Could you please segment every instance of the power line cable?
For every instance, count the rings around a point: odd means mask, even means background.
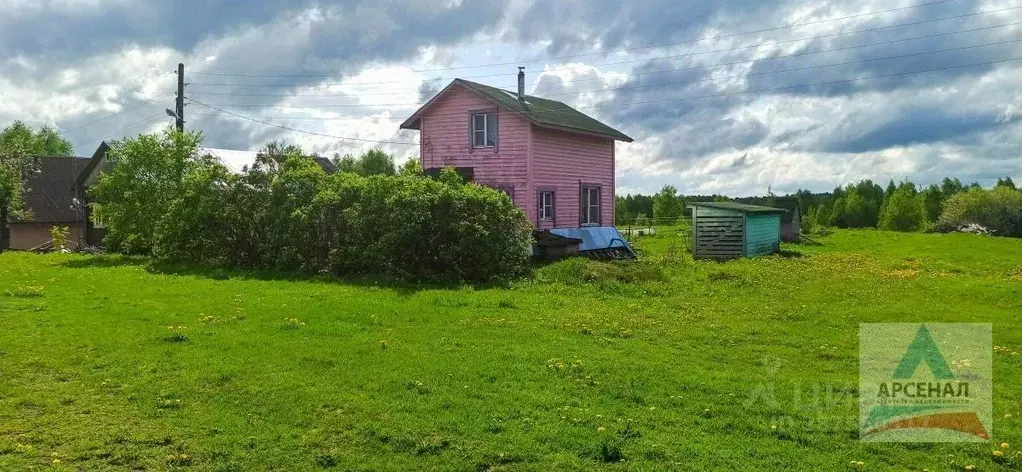
[[[147,125],[163,119],[168,118],[165,114],[161,112],[147,119],[127,125],[118,129],[118,131],[121,131],[133,128],[140,125]]]
[[[696,66],[632,73],[631,77],[673,72],[677,72],[697,70],[768,61],[796,57],[815,55],[824,53],[859,49],[868,47],[895,44],[910,41],[955,35],[1008,27],[1022,24],[1022,22],[1011,23],[987,26],[964,30],[960,30],[872,43],[815,50],[811,51],[801,51],[793,53],[746,60]],[[273,94],[222,92],[204,92],[200,91],[190,93],[194,95],[225,96],[295,97],[312,97],[325,98],[338,97],[338,94]],[[562,81],[564,83],[572,83],[585,81],[600,80],[600,78],[586,78]],[[392,95],[404,95],[408,93],[396,93]],[[502,88],[515,88],[515,85]],[[364,105],[352,105],[352,107],[359,107]],[[507,74],[499,74],[504,77]]]
[[[597,67],[627,64],[646,61],[683,58],[725,52],[731,52],[757,48],[765,46],[774,46],[804,41],[809,41],[878,31],[888,29],[899,28],[923,24],[975,16],[1012,10],[1021,9],[1022,5],[947,17],[894,25],[889,25],[858,30],[834,33],[803,38],[792,39],[781,41],[763,42],[745,46],[740,46],[689,53],[656,57],[625,60],[591,65]],[[194,85],[243,87],[298,87],[306,84],[262,84],[216,83],[194,83]],[[318,86],[365,85],[377,85],[388,84],[384,82],[374,83],[369,82],[349,84],[341,82],[339,83],[325,83],[311,84]],[[565,70],[573,70],[573,68],[554,68],[543,70],[547,72]],[[504,76],[507,74],[492,74],[488,76]],[[951,35],[959,32],[952,32]]]
[[[939,0],[914,5],[858,14],[812,21],[730,34],[704,37],[692,40],[654,45],[619,49],[573,55],[559,56],[551,58],[509,62],[459,66],[445,68],[410,70],[410,72],[416,73],[489,67],[527,63],[533,63],[602,55],[696,43],[704,41],[724,39],[751,34],[755,34],[824,23],[871,16],[941,4],[951,3],[958,0]],[[265,78],[320,78],[355,77],[359,74],[319,75],[257,75],[208,72],[191,72],[194,74],[230,77]],[[971,14],[943,19],[960,18]]]
[[[343,140],[366,142],[385,144],[408,145],[419,145],[419,143],[379,140],[374,140],[359,138],[339,136],[303,130],[262,120],[255,118],[243,115],[197,101],[188,97],[184,97],[190,102],[208,108],[222,112],[235,117],[274,127],[301,133],[306,134]]]
[[[62,131],[63,134],[67,134],[77,130],[108,119],[113,117],[139,108],[151,104],[157,100],[164,98],[172,94],[162,94],[147,100],[145,100],[135,105],[104,116],[100,118],[67,129]]]
[[[649,104],[657,104],[711,98],[715,98],[769,92],[773,92],[818,86],[832,85],[889,78],[981,66],[1012,62],[1022,60],[1022,57],[998,60],[929,69],[855,78],[761,89],[733,92],[729,92],[677,98],[635,102],[555,109],[540,110],[532,111],[531,114],[546,113],[553,113],[578,109],[598,109]],[[266,125],[301,133],[339,139],[391,144],[408,145],[419,145],[418,143],[372,140],[336,136],[303,130],[250,117],[199,102],[189,98],[187,99],[193,103],[237,117]]]
[[[658,103],[673,102],[697,99],[742,95],[751,93],[770,92],[818,86],[831,85],[888,78],[964,68],[1011,62],[1022,60],[1022,57],[1013,58],[953,66],[949,66],[925,70],[904,72],[839,80],[779,87],[738,92],[724,93],[669,99],[635,102],[620,104],[599,105],[577,108],[595,109]],[[557,111],[565,111],[561,110],[549,110],[550,112]],[[537,111],[536,113],[547,111]]]
[[[1008,44],[1021,42],[1022,38],[1010,40],[929,51],[842,62],[768,71],[757,72],[728,76],[719,76],[690,81],[659,83],[634,86],[615,87],[575,92],[548,94],[544,97],[563,96],[573,96],[591,93],[612,92],[684,85],[728,79],[735,79],[825,68],[895,59],[900,59],[956,51]],[[406,103],[402,104],[358,104],[328,105],[285,105],[263,104],[217,104],[215,106],[243,108],[289,109],[360,108],[389,107],[405,107],[420,106],[424,103]]]
[[[107,138],[114,139],[113,135],[121,131],[129,129],[139,125],[148,124],[155,122],[165,117],[165,115],[162,111],[161,113],[154,115],[151,117],[141,121],[131,123],[127,125],[121,126],[116,128],[112,131],[107,131],[106,134]],[[86,137],[81,141],[91,140],[93,137]]]

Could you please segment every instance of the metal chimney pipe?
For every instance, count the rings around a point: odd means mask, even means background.
[[[518,67],[519,70],[518,75],[518,99],[523,102],[525,102],[525,75],[524,71],[525,67]]]

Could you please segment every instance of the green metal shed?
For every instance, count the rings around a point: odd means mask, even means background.
[[[781,232],[781,217],[787,210],[776,208],[730,202],[697,202],[688,204],[692,208],[693,240],[693,258],[698,259],[728,259],[774,253],[780,250]]]

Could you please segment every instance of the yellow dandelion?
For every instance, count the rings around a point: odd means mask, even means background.
[[[1005,449],[1009,448],[1009,443],[1005,442],[1002,442],[1000,446],[1001,449]]]
[[[975,470],[975,466],[973,465],[967,465],[965,468],[965,470],[970,471]]]
[[[1004,456],[1004,455],[1003,451],[999,450],[996,450],[992,452],[994,457],[1000,458]]]
[[[59,459],[53,459],[52,464],[57,465],[61,464],[62,461]]]
[[[605,427],[601,426],[596,429],[598,430],[596,431],[601,432],[605,431]]]

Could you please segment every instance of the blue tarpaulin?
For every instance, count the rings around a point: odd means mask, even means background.
[[[628,247],[623,237],[615,227],[582,227],[580,228],[558,228],[548,230],[554,234],[566,237],[580,239],[583,241],[579,248],[580,251],[584,251],[613,248],[615,247],[626,248]]]

